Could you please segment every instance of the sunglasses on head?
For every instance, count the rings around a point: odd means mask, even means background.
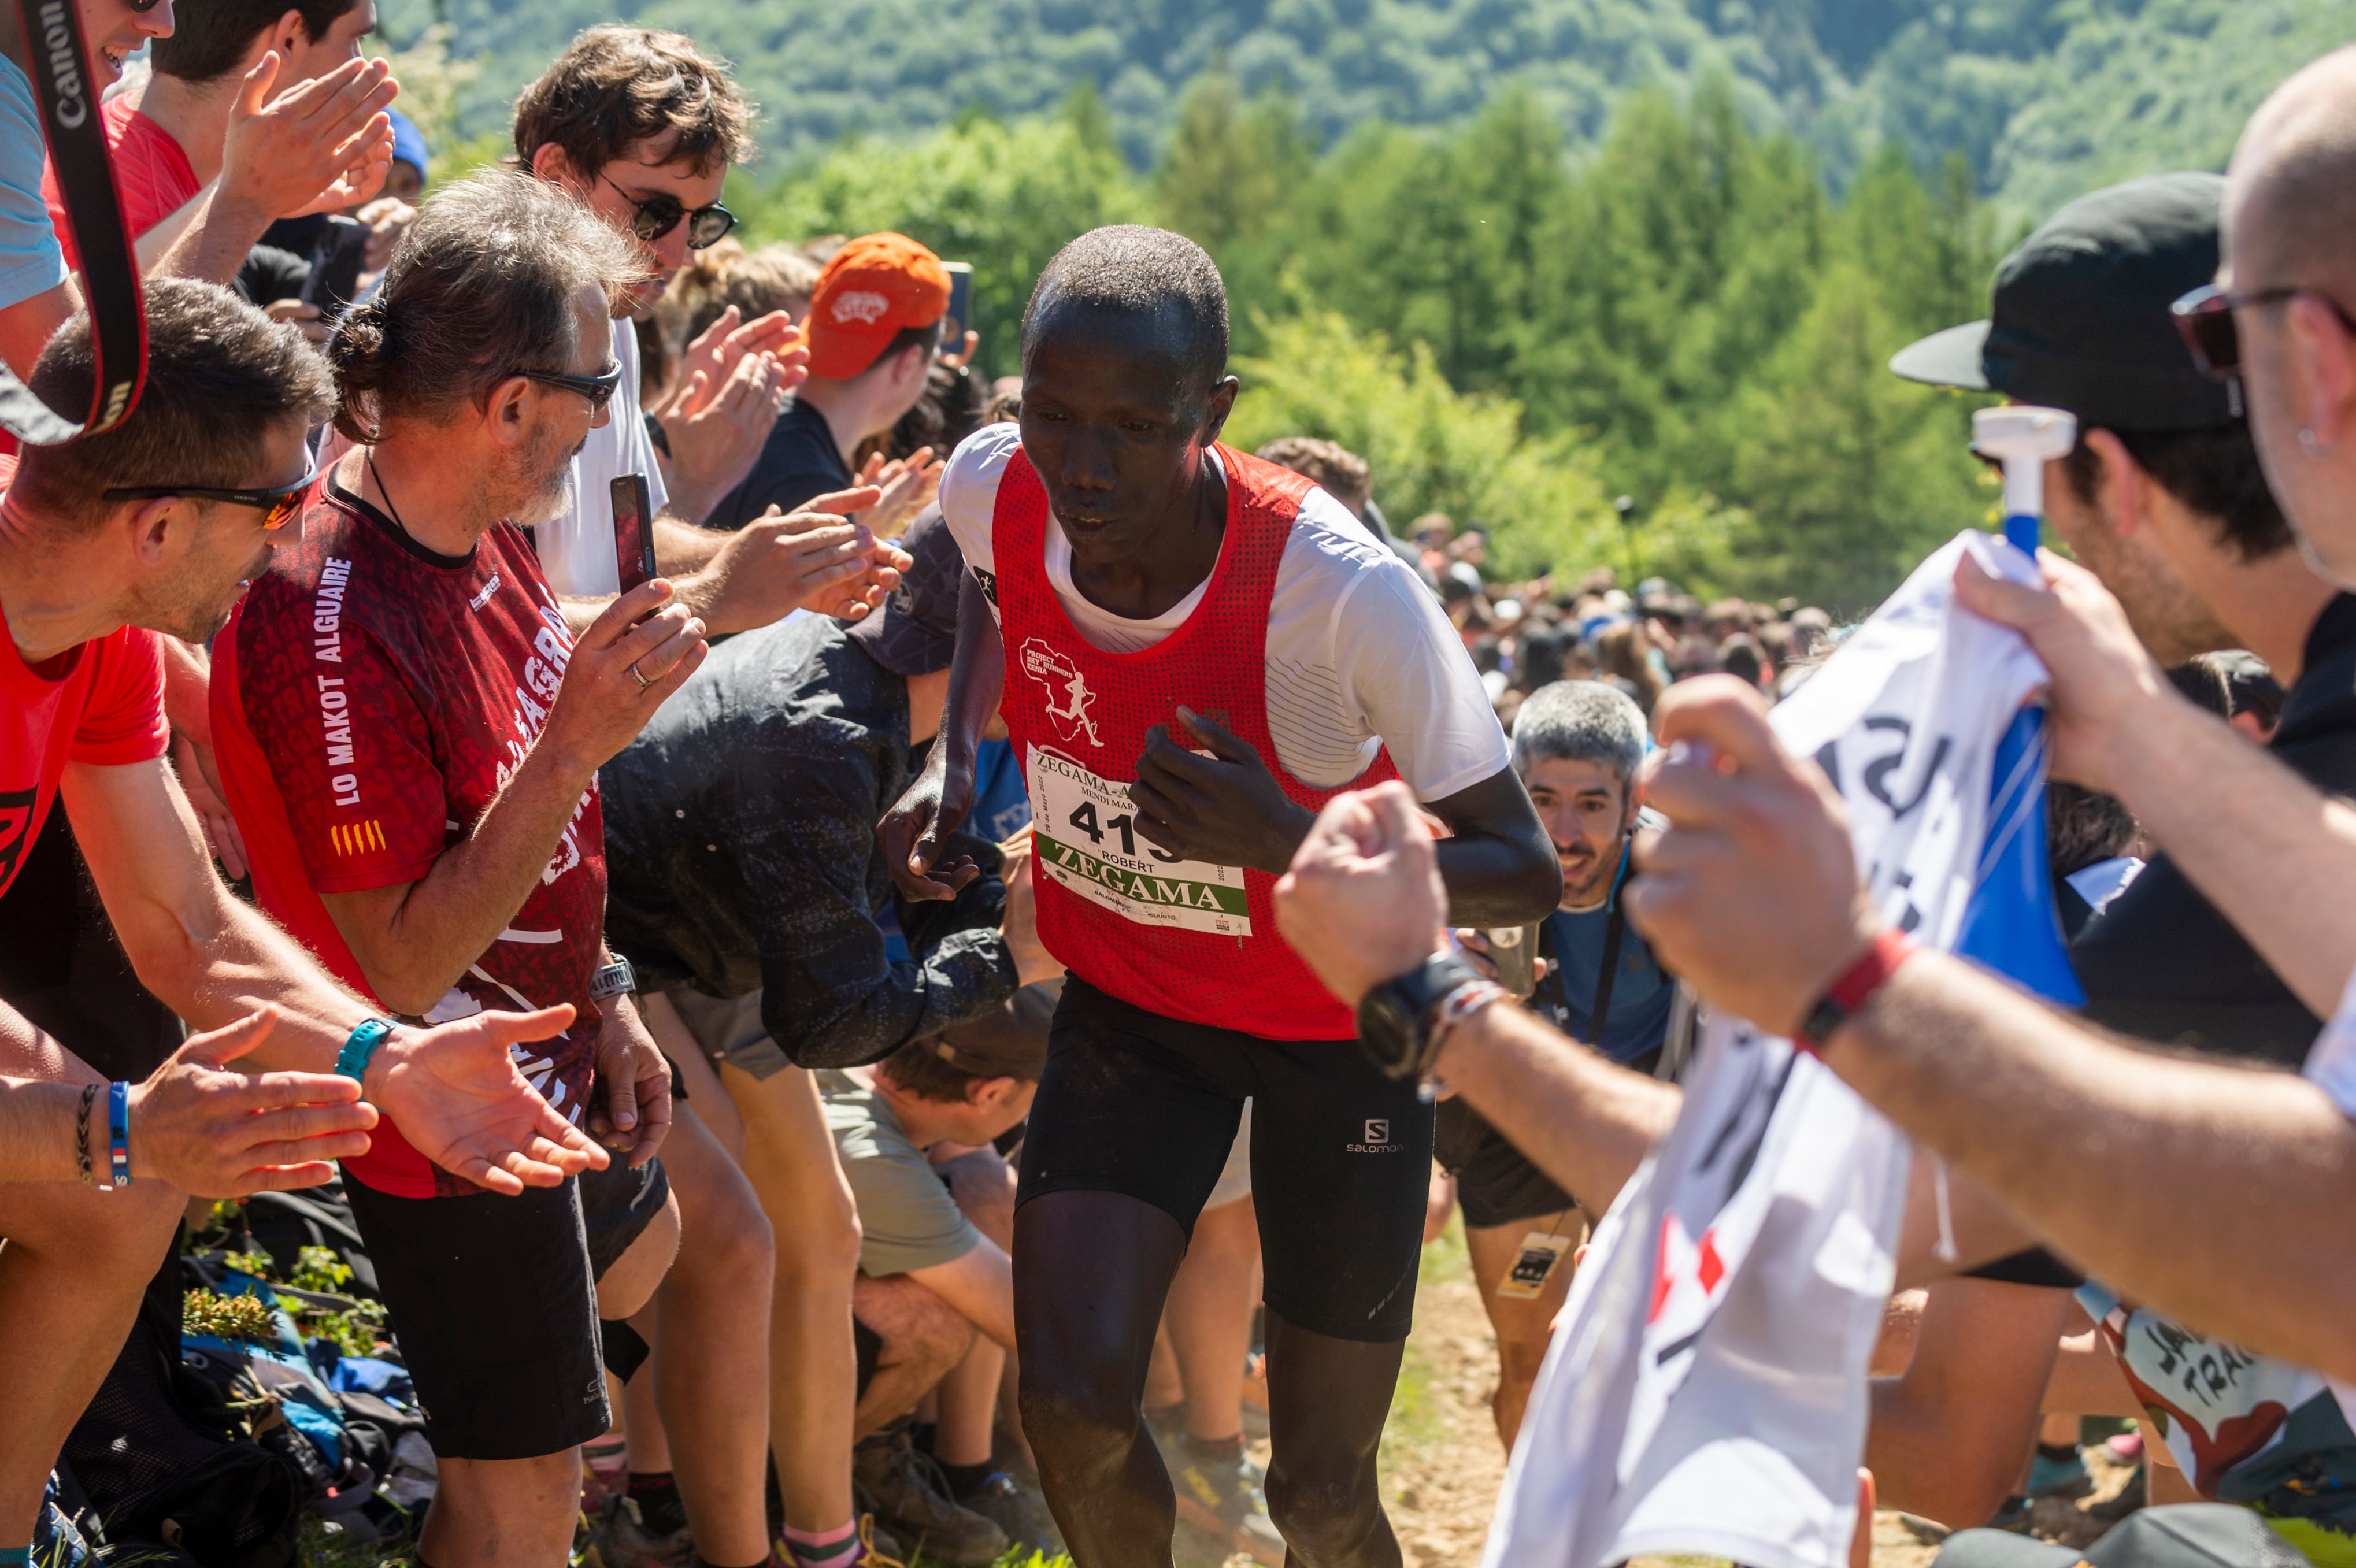
[[[610,362],[607,369],[594,377],[582,377],[565,373],[520,368],[510,373],[530,380],[570,390],[586,398],[594,413],[605,408],[619,387],[623,374],[623,367],[616,361]]]
[[[2170,308],[2176,328],[2198,368],[2213,380],[2233,380],[2241,371],[2239,339],[2235,311],[2280,304],[2308,294],[2323,301],[2350,332],[2356,333],[2356,320],[2330,296],[2308,285],[2289,285],[2234,293],[2211,284],[2193,290],[2175,301]]]
[[[286,485],[261,488],[229,488],[192,485],[155,485],[110,487],[101,492],[103,499],[115,500],[176,497],[209,500],[257,508],[264,514],[262,526],[265,531],[276,531],[297,516],[319,475],[316,465],[302,479]]]
[[[709,248],[729,233],[736,223],[736,217],[718,202],[691,210],[667,193],[643,197],[632,196],[602,173],[598,176],[632,204],[635,210],[631,225],[634,234],[649,244],[665,237],[684,219],[689,223],[687,244],[691,251]]]

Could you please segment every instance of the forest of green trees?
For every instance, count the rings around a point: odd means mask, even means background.
[[[1231,432],[1240,444],[1298,432],[1341,440],[1373,462],[1378,499],[1398,523],[1433,509],[1490,532],[1509,571],[1610,565],[1624,573],[1664,573],[1689,588],[1869,604],[1927,548],[1986,515],[1991,499],[1965,448],[1970,400],[1898,381],[1883,364],[1910,337],[1979,314],[2000,237],[1959,159],[1927,183],[1894,145],[1862,169],[1836,201],[1796,142],[1749,132],[1728,86],[1707,83],[1688,105],[1655,93],[1630,100],[1595,157],[1575,165],[1536,102],[1511,93],[1455,131],[1419,133],[1368,121],[1321,155],[1286,97],[1242,98],[1231,78],[1213,74],[1192,89],[1164,156],[1143,176],[1131,173],[1092,93],[1078,93],[1056,113],[1004,122],[980,112],[910,143],[848,143],[776,184],[743,179],[731,197],[759,240],[894,227],[976,268],[977,322],[990,369],[1013,369],[1019,314],[1039,267],[1072,234],[1103,221],[1151,220],[1190,234],[1212,251],[1230,285],[1243,394]]]
[[[750,242],[896,228],[974,267],[988,368],[1012,369],[1021,304],[1053,250],[1089,225],[1130,219],[1176,227],[1209,247],[1230,283],[1245,392],[1231,433],[1246,443],[1292,432],[1331,435],[1368,454],[1395,521],[1434,509],[1494,532],[1508,570],[1604,564],[1708,590],[1870,603],[1923,549],[1986,516],[1992,496],[1964,447],[1972,400],[1898,382],[1883,365],[1912,336],[1981,315],[1993,263],[2009,240],[2069,197],[2133,174],[2221,165],[2243,117],[2288,69],[2356,36],[2356,0],[1139,0],[1115,8],[1047,0],[383,0],[384,34],[396,44],[444,17],[462,64],[434,76],[433,125],[455,168],[498,152],[511,95],[580,27],[619,16],[680,28],[728,58],[762,108],[763,157],[730,181]]]

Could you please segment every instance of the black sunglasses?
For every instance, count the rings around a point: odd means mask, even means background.
[[[689,223],[687,248],[700,251],[715,244],[731,231],[738,219],[719,202],[690,210],[669,195],[660,194],[645,197],[634,197],[601,173],[598,176],[633,205],[635,211],[631,227],[637,239],[649,243],[661,240],[684,219]]]
[[[102,499],[112,500],[180,497],[210,500],[261,509],[264,514],[262,528],[266,531],[277,531],[298,514],[319,475],[316,465],[302,479],[286,485],[262,488],[242,489],[187,485],[111,486],[102,492]]]
[[[514,370],[511,374],[537,382],[571,390],[585,398],[594,412],[604,410],[613,398],[620,384],[624,373],[622,366],[616,360],[605,372],[594,377],[582,377],[562,373],[524,368]]]
[[[2176,328],[2198,368],[2210,378],[2222,381],[2234,379],[2241,369],[2238,334],[2234,313],[2240,309],[2277,304],[2308,293],[2325,302],[2349,331],[2356,334],[2356,322],[2345,308],[2322,291],[2308,285],[2289,285],[2234,293],[2211,284],[2193,290],[2174,302],[2170,309]]]

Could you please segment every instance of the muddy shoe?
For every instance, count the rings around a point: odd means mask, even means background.
[[[1003,1472],[993,1472],[975,1493],[960,1500],[963,1507],[997,1523],[1013,1544],[1026,1551],[1035,1550],[1052,1557],[1065,1551],[1063,1540],[1044,1498],[1036,1491],[1023,1486]]]
[[[997,1522],[952,1501],[945,1480],[930,1458],[916,1453],[905,1421],[894,1424],[861,1441],[853,1450],[853,1478],[874,1500],[878,1519],[918,1553],[952,1568],[985,1568],[1008,1549],[1007,1534]]]
[[[1285,1542],[1269,1516],[1258,1470],[1245,1453],[1239,1441],[1231,1445],[1201,1443],[1182,1438],[1169,1452],[1179,1515],[1188,1522],[1224,1540],[1231,1551],[1247,1552],[1269,1568],[1282,1568],[1286,1555]]]
[[[609,1497],[605,1515],[590,1538],[589,1549],[604,1568],[690,1568],[694,1554],[690,1531],[684,1527],[666,1534],[648,1530],[637,1501],[627,1496]]]

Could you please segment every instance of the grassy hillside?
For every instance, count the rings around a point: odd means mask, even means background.
[[[865,0],[848,7],[826,0],[388,0],[387,30],[397,42],[441,13],[455,25],[459,55],[482,68],[460,101],[467,131],[495,127],[515,89],[579,27],[619,16],[680,28],[733,58],[766,111],[772,154],[804,156],[851,134],[899,139],[980,109],[1008,119],[1048,109],[1083,82],[1102,97],[1117,144],[1133,166],[1149,166],[1169,137],[1187,83],[1221,65],[1250,93],[1274,86],[1297,101],[1304,133],[1323,145],[1368,119],[1417,127],[1459,123],[1509,89],[1527,93],[1576,149],[1594,146],[1629,91],[1726,75],[1751,127],[1795,132],[1837,187],[1854,176],[1883,140],[1897,140],[1926,172],[1960,149],[1980,189],[2023,215],[2132,170],[2220,163],[2242,118],[2288,68],[2356,35],[2356,0]]]

